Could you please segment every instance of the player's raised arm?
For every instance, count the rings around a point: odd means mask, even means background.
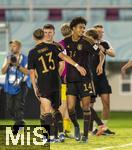
[[[110,56],[111,57],[115,57],[115,50],[112,48],[110,48],[110,49],[106,51],[106,54]]]
[[[125,74],[126,74],[126,70],[131,67],[132,67],[132,60],[128,61],[121,69],[121,72],[123,79]]]
[[[101,42],[100,45],[104,47],[104,50],[102,50],[105,54],[111,57],[115,57],[115,51],[112,47],[109,42],[105,41]]]
[[[63,60],[75,67],[76,67],[76,68],[80,73],[83,77],[84,76],[86,75],[86,70],[74,61],[67,55],[66,55],[62,53],[61,52],[58,56]]]

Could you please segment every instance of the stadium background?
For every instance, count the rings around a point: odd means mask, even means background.
[[[132,57],[132,51],[131,47],[132,39],[132,27],[131,29],[132,21],[132,0],[79,0],[60,0],[62,1],[54,0],[48,0],[50,1],[42,0],[0,0],[0,69],[4,61],[4,57],[8,54],[8,42],[12,39],[17,39],[22,41],[22,51],[26,54],[28,54],[28,51],[33,47],[34,43],[32,38],[32,34],[33,30],[39,27],[43,27],[44,24],[49,23],[53,23],[56,29],[55,41],[59,41],[62,37],[60,31],[60,27],[62,23],[69,22],[74,16],[82,16],[88,19],[88,23],[87,27],[90,28],[94,25],[100,23],[104,25],[105,31],[105,39],[110,41],[113,47],[116,51],[116,57],[114,58],[107,57],[107,73],[111,86],[112,84],[113,93],[111,97],[111,110],[122,111],[132,111],[132,75],[130,70],[125,79],[121,78],[120,70],[122,65]],[[99,99],[96,104],[96,109],[101,111],[102,107]],[[4,83],[4,76],[0,75],[0,83]]]
[[[63,144],[56,144],[50,147],[54,150],[63,150],[61,149],[70,150],[91,150],[95,149],[102,150],[110,149],[115,150],[132,150],[132,121],[131,117],[132,111],[132,75],[131,68],[127,73],[126,78],[122,80],[120,70],[122,65],[130,59],[132,58],[132,51],[131,47],[132,39],[132,0],[0,0],[0,69],[2,65],[5,57],[9,51],[8,45],[9,41],[13,39],[19,39],[22,43],[22,50],[26,55],[28,52],[34,45],[32,34],[33,30],[39,27],[43,27],[44,24],[48,23],[52,23],[56,29],[56,33],[55,40],[59,41],[62,37],[60,33],[60,25],[66,22],[69,22],[72,18],[77,16],[81,16],[85,17],[88,21],[87,27],[90,28],[96,24],[102,24],[105,29],[105,39],[108,40],[116,51],[116,57],[114,58],[107,57],[107,72],[108,78],[112,87],[113,93],[111,96],[111,116],[108,124],[111,129],[116,132],[116,135],[111,137],[100,137],[90,136],[90,140],[88,145],[76,143],[74,140],[69,139]],[[27,97],[25,109],[25,118],[36,118],[38,119],[26,119],[26,123],[32,125],[39,124],[39,105],[31,89]],[[0,92],[0,125],[5,125],[13,124],[12,120],[7,120],[3,119],[7,116],[5,109],[5,95],[1,89]],[[34,147],[15,147],[11,146],[7,147],[0,145],[0,150],[11,149],[37,149]],[[102,110],[102,105],[100,100],[97,100],[96,104],[95,109],[99,111]],[[4,76],[0,74],[0,88],[4,81]],[[79,107],[77,107],[78,111],[78,116],[81,117],[81,112]],[[78,120],[82,129],[83,124],[82,120]]]

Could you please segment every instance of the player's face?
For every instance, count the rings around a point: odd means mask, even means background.
[[[75,27],[73,27],[73,33],[75,33],[79,36],[82,36],[84,34],[86,26],[85,24],[79,24]]]
[[[99,39],[101,40],[103,38],[104,34],[104,28],[97,28],[97,30],[99,34]]]
[[[54,31],[53,29],[45,29],[43,30],[44,32],[44,40],[48,42],[52,42],[54,37],[55,32]]]
[[[15,44],[17,43],[12,43],[11,46],[12,49],[11,50],[12,53],[16,54],[20,52],[20,48],[19,45]]]

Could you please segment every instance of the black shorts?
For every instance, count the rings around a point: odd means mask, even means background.
[[[51,104],[54,109],[58,109],[61,104],[61,99],[60,95],[61,95],[60,91],[54,91],[56,92],[51,92],[51,93],[44,96],[42,95],[43,98],[46,98],[50,100],[51,102]]]
[[[108,94],[112,93],[112,91],[111,86],[110,86],[106,76],[100,76],[102,77],[98,77],[95,81],[95,85],[96,93],[99,95],[104,94]]]
[[[66,94],[69,95],[71,95],[79,97],[80,99],[84,97],[94,95],[93,87],[94,88],[92,83],[91,85],[91,81],[86,81],[88,82],[81,81],[83,82],[71,82],[67,83],[67,90]]]

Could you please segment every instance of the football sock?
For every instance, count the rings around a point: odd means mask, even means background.
[[[90,124],[91,115],[91,111],[89,110],[85,111],[87,110],[83,111],[84,121],[84,136],[87,137],[88,137],[88,133]]]
[[[64,118],[63,121],[64,127],[64,131],[70,132],[71,128],[71,123],[70,119],[68,119]]]
[[[90,107],[92,118],[97,124],[98,126],[103,125],[103,123],[99,117],[98,116],[95,110],[91,107]]]
[[[54,136],[54,127],[53,118],[51,113],[47,113],[45,114],[40,116],[41,126],[45,128],[48,133],[49,136]]]
[[[79,127],[79,125],[77,121],[76,113],[74,112],[69,112],[69,116],[74,126],[75,127]]]
[[[63,132],[63,119],[61,114],[59,110],[56,110],[53,114],[54,121],[55,129],[55,137],[59,136],[58,135],[58,132],[61,133]]]

